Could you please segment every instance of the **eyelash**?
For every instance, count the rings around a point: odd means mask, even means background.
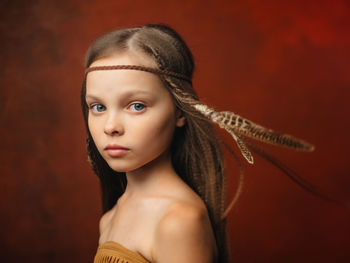
[[[135,102],[130,104],[129,103],[128,109],[129,109],[134,112],[142,112],[146,107],[146,105],[140,102]],[[103,112],[106,108],[104,105],[100,104],[93,104],[88,107],[95,113],[99,113]],[[138,106],[141,105],[142,107],[142,109],[140,110],[134,109],[133,111],[133,106]],[[103,108],[104,109],[100,111],[96,109],[96,106],[102,106]]]
[[[105,111],[106,107],[101,104],[93,104],[92,106],[91,104],[89,108],[95,113],[99,113],[103,112],[101,111],[94,110],[95,106],[102,106],[104,109]]]
[[[133,105],[134,106],[137,105],[141,105],[143,108],[140,110],[135,110],[137,109],[131,111],[138,112],[142,112],[146,107],[146,105],[142,103],[138,102],[134,102],[136,103],[131,103],[129,107],[127,107],[131,109]]]

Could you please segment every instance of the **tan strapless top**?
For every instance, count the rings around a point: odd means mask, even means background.
[[[131,250],[114,241],[108,241],[98,246],[97,252],[94,259],[94,263],[151,263],[139,253]]]

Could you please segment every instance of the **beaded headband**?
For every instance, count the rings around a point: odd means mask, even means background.
[[[277,133],[270,129],[265,128],[232,112],[226,111],[218,112],[197,100],[190,97],[191,96],[176,88],[175,93],[186,100],[195,109],[213,122],[219,125],[219,127],[224,129],[231,134],[242,154],[249,163],[253,165],[254,161],[253,158],[242,136],[248,137],[263,142],[295,149],[295,150],[312,151],[314,150],[314,146],[304,141],[287,134]],[[109,66],[102,66],[90,67],[85,70],[85,77],[90,71],[107,70],[139,70],[156,74],[165,75],[175,77],[192,83],[190,78],[182,74],[166,70],[136,65],[113,65]]]

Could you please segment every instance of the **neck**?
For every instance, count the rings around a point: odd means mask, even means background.
[[[127,182],[127,186],[125,190],[125,194],[130,196],[135,193],[140,194],[150,194],[155,193],[162,189],[162,186],[168,182],[173,179],[179,179],[173,168],[171,162],[170,153],[164,153],[156,159],[137,169],[126,173]]]

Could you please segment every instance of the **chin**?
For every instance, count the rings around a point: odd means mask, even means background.
[[[109,167],[116,172],[122,173],[126,173],[131,171],[135,169],[129,168],[131,167],[127,167],[120,165],[115,165],[109,164]]]
[[[130,172],[139,168],[143,166],[144,165],[131,165],[130,162],[126,161],[118,160],[109,160],[107,162],[110,168],[116,172],[123,173],[125,173]]]
[[[151,157],[153,158],[110,158],[110,157],[105,159],[111,169],[112,169],[116,172],[123,172],[125,173],[134,171],[146,166],[150,166],[154,165],[157,160],[163,155],[161,154],[157,155]]]

